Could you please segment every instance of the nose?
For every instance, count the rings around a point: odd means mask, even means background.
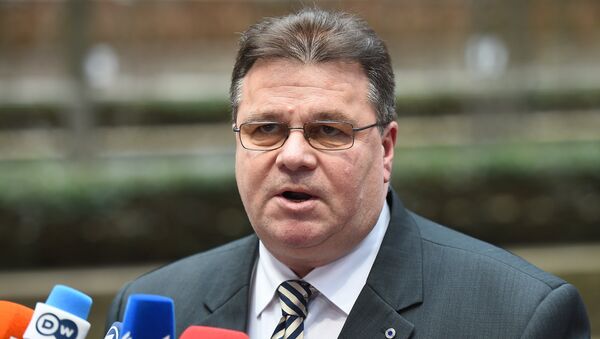
[[[315,155],[316,150],[312,147],[304,137],[302,129],[290,129],[290,133],[285,143],[279,150],[276,160],[276,165],[291,171],[306,170],[311,170],[315,168],[317,163],[316,154]]]

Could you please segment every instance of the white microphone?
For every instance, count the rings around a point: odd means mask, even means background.
[[[118,339],[121,337],[121,333],[123,324],[120,322],[114,322],[109,329],[104,338],[105,339]]]
[[[23,339],[84,339],[87,335],[91,324],[87,320],[92,303],[92,298],[75,289],[62,285],[56,285],[49,295],[45,303],[37,302],[32,319],[23,335]]]

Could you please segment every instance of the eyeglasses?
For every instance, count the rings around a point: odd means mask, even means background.
[[[355,128],[351,123],[339,121],[314,121],[304,123],[303,127],[290,127],[287,123],[275,122],[247,122],[240,125],[239,127],[233,126],[233,132],[239,133],[240,143],[246,149],[256,151],[270,151],[282,147],[288,138],[291,130],[302,130],[304,137],[313,148],[320,150],[332,151],[349,149],[353,146],[355,133],[364,130],[377,126],[382,126],[382,123],[376,123],[362,127]]]

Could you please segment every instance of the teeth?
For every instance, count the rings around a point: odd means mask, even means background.
[[[295,192],[287,191],[283,193],[283,195],[286,199],[300,201],[304,201],[310,199],[312,196],[308,194],[300,192]]]

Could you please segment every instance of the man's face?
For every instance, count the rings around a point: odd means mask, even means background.
[[[385,129],[382,137],[377,127],[356,132],[354,145],[347,150],[325,151],[312,148],[303,136],[302,131],[292,130],[286,142],[281,148],[270,151],[253,151],[242,148],[238,138],[236,150],[236,177],[240,195],[253,228],[266,247],[281,261],[302,277],[313,268],[332,262],[350,252],[370,231],[376,222],[384,202],[390,177],[397,126],[393,121]],[[291,127],[302,127],[304,123],[317,120],[340,120],[352,123],[355,128],[376,123],[376,114],[367,97],[368,80],[359,64],[339,61],[306,65],[296,61],[284,59],[257,60],[244,79],[236,125],[251,121],[272,121],[285,122]]]

